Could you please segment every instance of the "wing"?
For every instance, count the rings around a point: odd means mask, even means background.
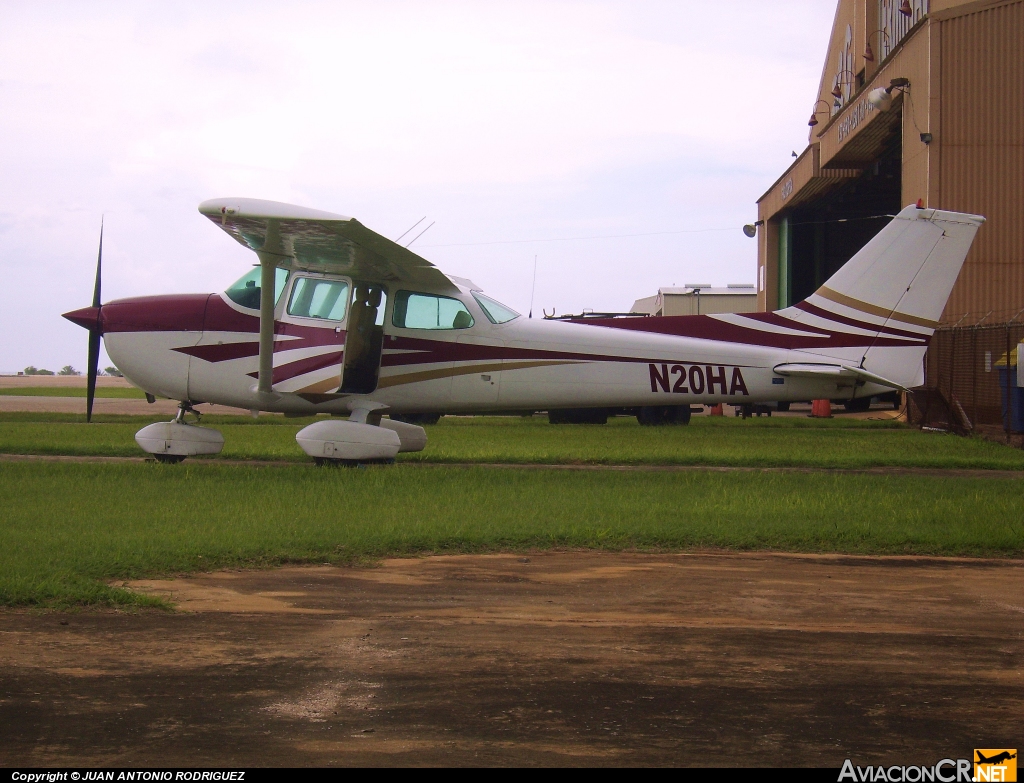
[[[367,228],[353,218],[283,203],[252,199],[228,198],[208,200],[199,205],[199,211],[219,225],[240,243],[263,256],[278,256],[277,265],[281,267],[347,275],[370,282],[404,283],[435,292],[458,292],[454,283],[431,263],[405,248]]]

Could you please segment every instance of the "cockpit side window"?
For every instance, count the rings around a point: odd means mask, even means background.
[[[440,330],[463,329],[472,327],[475,322],[469,311],[461,301],[449,297],[405,291],[396,292],[392,319],[393,325],[400,328]]]
[[[288,314],[301,317],[342,321],[345,316],[348,299],[349,284],[344,281],[319,278],[300,277],[294,283],[287,310]]]
[[[240,306],[250,309],[259,310],[261,295],[261,266],[256,266],[225,291],[227,297]],[[275,304],[278,302],[284,290],[288,277],[288,270],[277,267],[275,271]]]

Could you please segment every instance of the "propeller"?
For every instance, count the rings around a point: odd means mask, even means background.
[[[87,422],[91,422],[97,377],[100,347],[102,331],[100,315],[101,305],[101,278],[103,227],[103,220],[101,216],[101,227],[92,305],[96,310],[96,321],[94,326],[89,329],[87,378]]]
[[[103,231],[103,220],[101,217],[101,227],[92,306],[62,314],[65,318],[89,331],[87,378],[87,422],[91,422],[92,411],[94,401],[100,349],[103,330],[101,296],[101,275]]]

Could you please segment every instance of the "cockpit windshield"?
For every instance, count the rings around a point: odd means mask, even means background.
[[[234,302],[243,307],[256,310],[260,309],[261,289],[261,266],[256,266],[225,291],[225,295]],[[275,268],[275,306],[283,292],[288,278],[288,270],[280,268]]]
[[[502,324],[521,316],[520,314],[492,299],[474,291],[472,294],[490,321],[494,324]]]

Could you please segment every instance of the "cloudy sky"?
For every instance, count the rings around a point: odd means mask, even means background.
[[[727,2],[488,2],[172,3],[28,3],[0,0],[0,268],[3,272],[0,371],[85,364],[86,332],[60,318],[60,313],[90,303],[100,216],[105,215],[103,300],[152,293],[222,290],[256,260],[195,211],[200,200],[238,195],[290,202],[352,216],[386,236],[396,237],[424,215],[433,226],[411,247],[446,271],[471,278],[496,298],[525,313],[530,306],[533,265],[537,256],[535,311],[623,310],[664,285],[754,283],[756,248],[739,228],[756,217],[755,201],[807,143],[806,120],[820,74],[835,4],[818,0],[731,0]]]

